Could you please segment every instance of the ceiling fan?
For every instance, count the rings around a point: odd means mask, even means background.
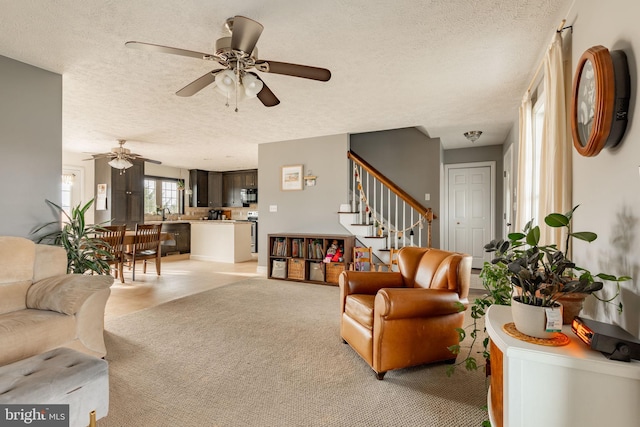
[[[243,16],[236,16],[226,20],[225,28],[231,33],[231,37],[222,37],[216,41],[215,53],[210,54],[142,42],[129,41],[124,44],[128,47],[191,57],[218,62],[224,68],[212,70],[176,92],[178,96],[187,97],[193,95],[211,84],[215,84],[216,89],[227,97],[227,107],[230,98],[235,97],[237,113],[237,102],[244,97],[257,97],[267,108],[280,104],[279,100],[258,75],[250,70],[254,69],[261,72],[293,76],[327,82],[331,77],[331,72],[327,69],[309,66],[266,60],[258,59],[256,45],[264,27],[258,22]]]
[[[123,147],[127,140],[122,139],[118,139],[119,146],[112,148],[110,152],[97,154],[92,155],[92,158],[83,160],[92,160],[104,158],[108,158],[112,159],[108,163],[112,168],[119,169],[123,174],[127,168],[133,167],[133,160],[143,160],[150,163],[161,164],[160,161],[145,158],[138,154],[133,153],[128,149]]]

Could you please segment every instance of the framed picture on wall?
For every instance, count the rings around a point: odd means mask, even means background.
[[[283,191],[298,190],[303,190],[303,165],[292,165],[290,166],[283,166],[281,173],[281,188]]]

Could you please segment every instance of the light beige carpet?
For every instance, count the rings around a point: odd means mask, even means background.
[[[437,364],[388,372],[383,381],[378,381],[369,367],[339,336],[339,289],[335,287],[264,279],[249,279],[107,321],[105,330],[110,371],[110,414],[98,422],[99,427],[214,426],[448,426],[479,426],[487,414],[481,408],[486,401],[484,372],[469,372],[459,369],[450,379],[445,374],[446,364]]]

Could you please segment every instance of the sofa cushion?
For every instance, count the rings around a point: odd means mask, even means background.
[[[57,347],[62,343],[71,342],[76,336],[76,321],[75,316],[70,316],[51,311],[25,309],[3,314],[0,318],[0,366],[33,356]]]
[[[0,276],[0,314],[20,310],[25,308],[26,292],[32,280],[35,255],[35,243],[22,237],[0,236],[0,272],[3,272]]]
[[[63,247],[40,244],[36,244],[35,247],[35,258],[32,281],[36,282],[44,278],[63,274],[67,273],[67,252]]]
[[[29,289],[27,293],[26,304],[29,309],[52,310],[61,313],[71,315],[75,314],[85,301],[98,290],[109,288],[113,282],[113,277],[109,276],[93,276],[74,274],[64,274],[41,280],[33,284]]]
[[[345,304],[345,313],[363,326],[371,330],[373,326],[373,318],[375,295],[357,294],[347,296]]]

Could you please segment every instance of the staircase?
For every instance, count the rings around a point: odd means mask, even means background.
[[[351,203],[341,207],[339,214],[341,225],[352,234],[361,245],[373,248],[374,255],[381,262],[387,264],[389,260],[389,249],[411,246],[431,247],[432,220],[436,218],[431,209],[425,207],[359,156],[350,150],[347,155],[352,173],[350,188]]]

